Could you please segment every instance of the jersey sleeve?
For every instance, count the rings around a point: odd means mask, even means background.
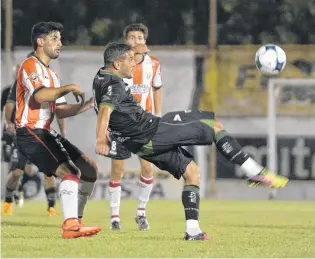
[[[17,81],[15,81],[12,86],[9,93],[6,103],[15,103],[16,101],[16,91]]]
[[[153,82],[152,86],[157,89],[161,87],[162,87],[162,79],[161,66],[159,62],[157,60],[155,63],[157,67],[155,74],[153,78]]]
[[[33,96],[39,90],[45,86],[43,82],[44,80],[42,68],[40,66],[37,62],[31,59],[30,59],[22,65],[21,70],[21,74],[18,75],[22,77],[22,79],[23,84],[27,89]]]

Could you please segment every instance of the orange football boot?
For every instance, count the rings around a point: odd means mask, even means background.
[[[65,239],[69,239],[83,237],[90,237],[100,232],[102,228],[98,227],[88,227],[82,226],[77,218],[70,218],[63,222],[62,229],[63,230],[62,237]]]

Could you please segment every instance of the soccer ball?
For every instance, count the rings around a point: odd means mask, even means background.
[[[259,49],[256,53],[255,58],[255,62],[256,66],[261,73],[267,75],[276,75],[280,73],[284,68],[286,64],[286,55],[282,48],[276,45],[272,44],[268,44],[259,48]]]

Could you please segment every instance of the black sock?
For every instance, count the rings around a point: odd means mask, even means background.
[[[50,207],[55,207],[56,199],[56,188],[54,187],[50,187],[52,188],[45,189],[46,196],[48,205],[48,211]]]
[[[199,186],[193,185],[185,185],[182,194],[182,201],[184,208],[185,212],[185,216],[186,220],[190,220],[190,219],[194,220],[198,220],[199,218],[199,205],[200,201],[199,190]]]
[[[223,130],[218,134],[214,137],[215,143],[220,153],[228,160],[238,165],[242,165],[249,157],[249,155],[243,151],[241,146],[240,146],[238,142],[225,131]]]
[[[26,183],[29,179],[29,178],[25,172],[24,172],[23,176],[18,188],[18,191],[21,192],[23,191],[23,188]]]
[[[14,190],[10,189],[11,188],[6,187],[6,191],[5,202],[10,203],[14,202],[13,201],[13,194]]]

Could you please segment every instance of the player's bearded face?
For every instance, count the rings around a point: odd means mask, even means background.
[[[134,68],[136,65],[134,57],[134,55],[133,51],[130,51],[126,53],[126,58],[121,62],[120,73],[122,77],[127,78],[132,78],[133,76],[133,72]]]
[[[48,58],[54,59],[58,58],[58,57],[60,53],[62,44],[61,41],[61,36],[59,31],[56,31],[49,34],[45,37],[44,45],[43,48],[46,55],[50,57]]]

